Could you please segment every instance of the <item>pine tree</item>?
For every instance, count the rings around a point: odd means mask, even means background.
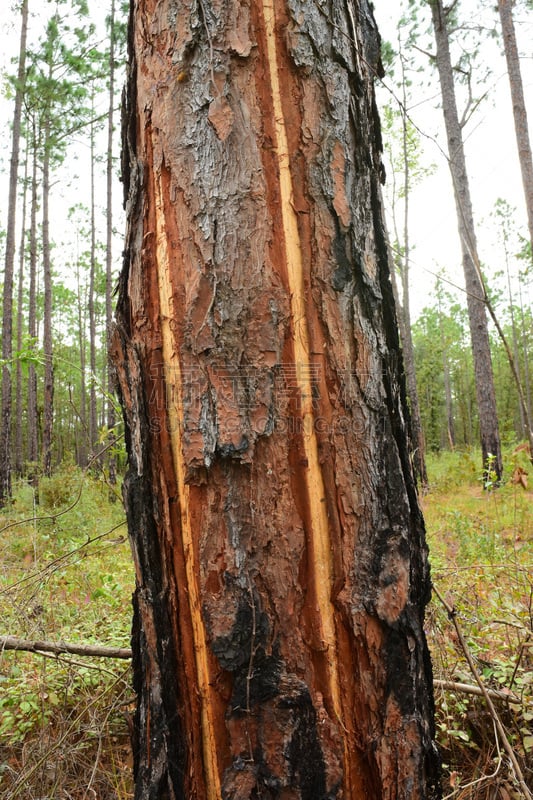
[[[15,93],[9,186],[8,210],[3,291],[2,346],[2,397],[0,427],[0,508],[4,506],[11,495],[11,442],[12,420],[12,393],[11,364],[13,348],[12,336],[13,318],[13,286],[16,243],[16,212],[22,113],[26,67],[26,49],[28,18],[28,0],[23,0],[21,8],[21,29],[18,62],[18,69]]]
[[[485,289],[480,269],[469,184],[462,135],[462,129],[457,107],[447,21],[449,10],[444,8],[442,0],[428,0],[431,8],[436,45],[436,63],[439,76],[448,147],[448,157],[454,192],[465,280],[475,374],[476,392],[479,418],[483,468],[487,470],[489,462],[497,478],[501,479],[503,469],[489,337],[485,301]]]

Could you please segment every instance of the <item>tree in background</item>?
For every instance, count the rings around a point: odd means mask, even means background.
[[[457,446],[473,447],[479,435],[479,426],[476,413],[476,400],[472,362],[472,355],[468,331],[468,317],[465,310],[454,295],[444,289],[440,280],[436,288],[436,303],[425,307],[413,325],[413,338],[421,405],[421,415],[428,449],[434,452]]]
[[[23,389],[22,360],[21,356],[23,348],[24,327],[23,310],[24,282],[24,268],[27,233],[28,177],[28,153],[26,149],[24,164],[22,215],[19,255],[19,269],[17,291],[16,316],[16,350],[17,354],[15,376],[15,406],[14,413],[15,423],[14,428],[15,432],[14,439],[14,459],[13,464],[15,473],[21,476],[23,469],[24,456],[23,447]]]
[[[38,239],[37,222],[39,207],[38,163],[39,159],[41,133],[36,113],[32,111],[26,114],[26,121],[28,145],[31,155],[32,168],[31,173],[31,185],[29,247],[29,284],[28,307],[28,336],[31,353],[34,357],[29,359],[28,374],[27,405],[27,460],[30,467],[30,479],[35,487],[37,483],[39,450],[38,421],[38,403],[37,374],[35,360],[35,356],[37,348],[37,277]]]
[[[522,81],[519,56],[514,25],[512,7],[512,0],[498,0],[498,8],[501,24],[504,49],[507,64],[513,111],[515,129],[527,214],[530,241],[533,248],[533,161],[529,133],[527,114]]]
[[[50,476],[52,469],[54,398],[53,271],[50,226],[50,197],[52,174],[64,161],[70,139],[91,123],[92,111],[88,102],[90,86],[100,65],[101,57],[94,47],[94,28],[88,23],[84,26],[79,22],[87,17],[88,9],[84,0],[75,0],[70,4],[62,3],[67,6],[61,13],[57,10],[48,21],[44,38],[30,55],[31,61],[26,91],[28,105],[34,118],[38,135],[34,137],[41,172],[42,256],[44,298],[42,335],[44,370],[44,391],[41,459],[43,473]]]
[[[113,321],[113,215],[113,198],[114,170],[113,149],[114,137],[116,52],[121,43],[125,41],[125,36],[121,34],[121,27],[117,24],[116,15],[115,0],[111,0],[111,4],[108,25],[109,29],[108,82],[107,142],[106,165],[106,278],[105,301],[106,336],[106,350],[110,346]],[[115,429],[116,421],[115,408],[112,395],[115,388],[115,379],[111,358],[107,358],[107,385],[106,420],[109,441],[111,448],[108,461],[109,465],[109,479],[112,486],[116,483],[116,460],[113,450],[113,445],[115,441]]]
[[[465,281],[474,366],[483,468],[487,469],[489,464],[497,479],[501,479],[503,469],[489,337],[485,301],[485,289],[480,270],[469,185],[462,136],[462,127],[457,108],[448,29],[448,16],[456,6],[445,9],[441,0],[428,0],[431,9],[436,45],[436,63],[439,76],[448,147],[448,155],[455,199]]]
[[[403,28],[408,22],[402,18],[399,24],[397,50],[396,54],[390,47],[385,48],[386,62],[391,71],[396,66],[398,74],[398,90],[401,95],[399,100],[395,97],[384,110],[384,130],[385,150],[389,158],[390,167],[385,192],[390,204],[390,210],[395,241],[392,245],[395,268],[391,274],[398,314],[398,320],[404,358],[414,451],[413,458],[416,473],[422,487],[427,487],[428,481],[425,460],[425,445],[418,393],[415,360],[411,328],[410,271],[411,250],[410,243],[410,198],[412,187],[430,173],[432,168],[423,166],[419,134],[409,117],[409,100],[408,93],[410,81],[407,74],[408,68],[402,42]],[[400,278],[401,292],[397,284],[396,269]]]
[[[426,548],[409,455],[399,351],[380,192],[380,133],[373,93],[373,72],[379,69],[379,42],[369,3],[336,2],[329,17],[318,4],[255,0],[250,5],[180,4],[139,2],[133,6],[124,171],[129,224],[114,349],[126,424],[130,467],[124,486],[136,571],[133,671],[138,703],[135,725],[136,798],[323,797],[412,800],[439,796],[437,758],[433,744],[431,671],[423,631],[423,610],[429,594]]]
[[[22,112],[26,66],[26,50],[28,15],[28,0],[23,0],[21,7],[21,28],[13,121],[8,207],[3,290],[2,341],[2,396],[0,430],[0,507],[3,507],[11,495],[12,395],[11,363],[13,352],[12,330],[13,326],[13,288],[16,245],[16,215]]]

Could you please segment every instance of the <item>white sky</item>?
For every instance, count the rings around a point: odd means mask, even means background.
[[[525,235],[527,228],[505,63],[497,40],[486,45],[486,56],[493,70],[492,87],[488,97],[476,112],[466,131],[467,166],[470,176],[480,255],[489,270],[503,268],[501,252],[495,243],[494,227],[489,218],[497,198],[502,197],[517,208],[516,220]],[[431,303],[434,280],[431,273],[444,270],[451,279],[461,284],[460,256],[454,205],[447,165],[436,144],[429,138],[424,140],[424,149],[428,160],[436,163],[437,171],[414,190],[411,198],[412,306],[416,315],[426,303]],[[530,127],[533,132],[533,14],[515,10],[517,33],[520,50],[526,56],[521,63],[527,102],[530,109]],[[438,107],[438,90],[434,82],[433,87],[424,90],[411,114],[418,127],[429,137],[435,137],[446,150],[441,111]],[[9,67],[9,58],[17,53],[19,34],[19,15],[12,12],[8,0],[3,0],[0,6],[0,68]],[[8,128],[13,105],[0,102],[0,125],[5,145],[0,151],[0,164],[5,171],[0,180],[0,221],[0,226],[5,226],[9,148],[10,138]],[[400,1],[394,0],[375,0],[375,14],[383,39],[396,44]],[[88,202],[88,179],[75,181],[75,194],[62,203]],[[109,0],[90,0],[91,16],[104,19],[110,4]],[[68,164],[67,173],[83,175],[84,148],[80,147],[79,162]],[[486,20],[488,24],[499,24],[493,2],[486,4]],[[30,21],[30,42],[42,27],[41,19],[35,15]],[[476,0],[460,0],[461,16],[476,6]],[[44,0],[30,0],[30,10],[50,8]],[[377,90],[380,103],[386,103],[390,95],[386,90]],[[120,202],[122,187],[117,182],[115,196]],[[392,84],[391,78],[385,78],[385,84]],[[426,38],[427,46],[431,48],[430,39]],[[59,203],[59,187],[55,197]],[[432,71],[426,67],[427,76]]]

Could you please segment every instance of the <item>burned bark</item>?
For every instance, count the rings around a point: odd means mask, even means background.
[[[380,196],[380,134],[371,85],[380,43],[368,4],[337,3],[321,7],[295,0],[232,2],[136,1],[130,24],[131,64],[125,111],[124,175],[129,223],[113,350],[125,419],[130,467],[124,491],[137,576],[133,643],[135,686],[138,696],[135,753],[136,798],[168,798],[437,798],[438,761],[433,742],[431,669],[422,623],[430,586],[424,530],[410,464],[404,414],[405,400]]]

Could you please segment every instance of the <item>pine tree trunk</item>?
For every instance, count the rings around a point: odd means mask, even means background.
[[[524,306],[522,290],[522,285],[519,281],[520,313],[521,311],[521,336],[524,371],[524,382],[526,389],[526,396],[527,418],[531,420],[533,410],[531,394],[531,384],[529,366],[530,361],[529,356],[529,349],[528,342],[529,336],[528,332],[529,328],[524,311]]]
[[[26,151],[24,170],[22,219],[21,224],[17,301],[16,330],[16,348],[18,353],[22,352],[24,318],[23,309],[24,285],[24,272],[26,243],[28,164],[28,155]],[[16,366],[15,399],[15,412],[14,463],[16,474],[22,475],[24,462],[23,429],[22,419],[23,413],[23,380],[21,359],[17,358]]]
[[[28,0],[23,0],[21,11],[21,28],[18,63],[17,82],[13,120],[12,140],[9,185],[5,254],[5,264],[3,280],[2,355],[2,393],[0,427],[0,509],[11,496],[11,448],[12,408],[12,388],[11,371],[13,323],[13,286],[16,240],[16,212],[22,109],[24,90],[27,30],[28,22]]]
[[[110,20],[109,59],[109,103],[107,119],[107,151],[106,174],[106,288],[105,301],[106,323],[106,352],[109,352],[113,322],[113,305],[112,300],[113,288],[113,189],[114,179],[113,156],[115,91],[115,0],[111,0]],[[111,446],[108,458],[109,482],[113,487],[116,483],[116,457],[113,452],[113,444],[115,440],[115,428],[116,422],[113,396],[116,380],[113,365],[109,357],[107,371],[107,389],[108,397],[106,406],[108,437],[108,442]]]
[[[503,470],[488,328],[484,297],[485,293],[478,267],[479,263],[468,177],[466,167],[461,128],[457,108],[446,18],[446,13],[440,0],[429,0],[431,6],[437,49],[436,59],[440,82],[444,116],[448,145],[449,165],[453,183],[462,255],[473,357],[483,465],[484,470],[489,467],[500,481]]]
[[[86,375],[86,322],[85,311],[87,298],[83,296],[82,287],[80,277],[80,266],[78,263],[77,272],[78,323],[78,343],[80,363],[80,385],[79,418],[81,433],[77,448],[77,463],[82,468],[86,468],[88,461],[88,444],[91,448],[91,439],[88,434],[87,417],[87,398]]]
[[[405,401],[380,195],[380,133],[372,86],[373,69],[378,68],[379,42],[368,3],[336,2],[329,15],[317,5],[295,0],[255,0],[248,5],[164,0],[133,5],[124,173],[129,224],[113,350],[122,396],[130,464],[124,493],[138,581],[134,599],[133,666],[137,696],[135,771],[137,800],[271,798],[397,800],[438,797],[438,766],[433,740],[431,668],[423,630],[424,607],[430,591],[423,526],[410,464],[404,416]]]
[[[31,343],[31,348],[35,350],[37,333],[37,225],[38,203],[38,138],[35,124],[34,123],[33,136],[30,225],[29,295],[28,318],[28,333]],[[37,465],[39,454],[38,446],[39,442],[37,400],[37,376],[35,366],[31,361],[28,368],[28,397],[27,401],[28,417],[27,446],[27,456],[32,472],[30,477],[35,485],[37,481]]]
[[[505,265],[506,271],[509,305],[509,311],[511,326],[513,354],[514,363],[520,385],[524,385],[522,380],[518,336],[518,332],[515,315],[515,310],[512,286],[510,265],[506,239],[504,239]],[[523,403],[518,401],[518,412],[519,424],[517,432],[519,437],[524,438],[528,438],[528,425],[526,420],[527,412],[527,399],[523,397]]]
[[[52,273],[49,231],[50,227],[49,208],[50,182],[50,120],[45,117],[43,128],[43,144],[42,193],[42,251],[43,273],[44,303],[43,327],[44,373],[43,429],[42,446],[42,469],[45,476],[50,477],[52,469],[53,400],[54,387],[52,316]]]
[[[413,460],[416,474],[422,487],[428,488],[428,479],[425,460],[425,446],[418,395],[414,350],[411,329],[410,296],[410,285],[409,281],[410,259],[409,217],[410,203],[411,175],[408,148],[408,135],[406,113],[402,117],[402,139],[404,170],[404,228],[403,232],[404,248],[404,255],[401,272],[403,301],[400,316],[401,320],[400,329],[404,358],[408,395],[410,403],[412,436],[414,445]],[[402,59],[402,66],[403,108],[407,110],[406,77]]]
[[[89,447],[92,455],[96,454],[98,443],[97,400],[96,391],[96,326],[95,293],[96,251],[95,189],[95,138],[94,122],[92,121],[90,127],[90,159],[91,163],[90,178],[90,211],[91,223],[90,246],[90,269],[88,302],[89,324],[89,358],[90,372],[89,395]]]
[[[514,25],[511,0],[498,0],[498,8],[502,29],[504,48],[508,71],[512,101],[515,130],[527,212],[530,241],[533,249],[533,161],[529,134],[527,114],[524,96],[519,57]]]
[[[447,443],[452,452],[455,448],[456,439],[455,436],[455,427],[452,392],[451,386],[450,371],[448,352],[448,348],[442,322],[442,317],[440,301],[440,295],[438,299],[439,325],[442,352],[443,372],[445,403],[447,427]],[[440,282],[437,287],[440,289]]]

